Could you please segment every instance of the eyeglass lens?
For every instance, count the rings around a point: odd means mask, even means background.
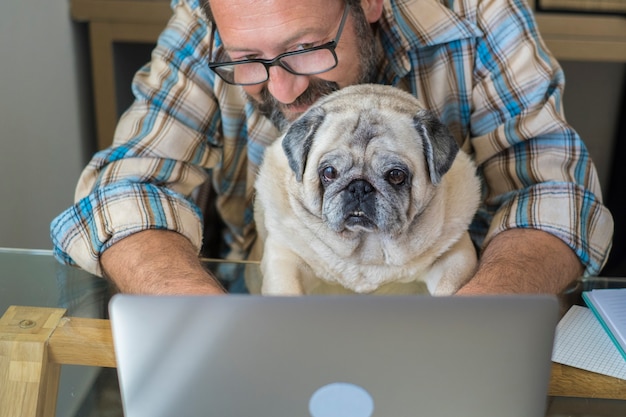
[[[324,49],[309,51],[305,51],[298,53],[277,58],[276,61],[270,64],[258,62],[246,62],[230,65],[219,66],[214,69],[225,81],[236,84],[253,84],[265,82],[268,78],[269,66],[276,65],[280,66],[289,72],[298,75],[313,75],[327,71],[335,67],[337,63],[334,53],[329,49]]]

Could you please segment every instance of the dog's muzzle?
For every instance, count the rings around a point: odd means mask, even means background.
[[[362,179],[358,179],[351,182],[346,189],[344,193],[345,225],[348,229],[360,229],[371,230],[376,228],[375,217],[376,212],[375,197],[375,188],[368,182]]]

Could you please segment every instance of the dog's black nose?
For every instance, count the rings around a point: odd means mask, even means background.
[[[354,181],[350,183],[348,187],[348,191],[356,198],[360,198],[368,194],[374,190],[374,189],[370,183],[364,180],[359,179]]]

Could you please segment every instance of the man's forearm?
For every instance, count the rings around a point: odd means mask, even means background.
[[[493,238],[481,256],[476,274],[464,287],[459,290],[458,294],[531,293],[539,293],[558,294],[562,291],[573,281],[582,275],[583,267],[576,255],[567,245],[557,238],[547,233],[538,230],[522,229],[513,229],[501,233]]]
[[[217,281],[203,267],[193,246],[186,237],[175,232],[158,230],[148,230],[130,236],[113,245],[101,255],[101,264],[105,274],[123,293],[151,294],[223,294],[224,290]]]

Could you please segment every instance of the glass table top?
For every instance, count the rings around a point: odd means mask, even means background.
[[[107,281],[92,275],[80,269],[62,265],[56,261],[49,250],[32,250],[0,248],[0,314],[4,314],[9,306],[61,307],[67,309],[67,316],[91,318],[106,318],[108,302],[114,291]],[[115,370],[78,366],[63,365],[56,415],[60,417],[77,417],[122,416],[121,404]],[[611,417],[626,416],[626,401],[551,397],[546,417],[573,416],[595,416]],[[562,294],[561,300],[565,305],[582,304],[581,291],[599,288],[626,287],[626,278],[610,278],[594,277],[580,279]],[[215,260],[206,260],[205,266],[215,272],[228,271],[228,263]],[[258,269],[257,264],[250,263],[243,266]]]
[[[77,268],[68,267],[60,264],[52,257],[52,251],[38,250],[0,249],[0,311],[4,312],[11,305],[45,307],[59,307],[68,309],[68,315],[80,317],[101,318],[104,314],[105,297],[108,292],[108,285],[106,281]]]
[[[114,290],[107,281],[78,268],[63,265],[56,261],[50,250],[37,250],[0,248],[0,310],[3,314],[10,305],[45,307],[55,307],[66,308],[68,316],[92,318],[106,318],[106,308],[109,299]],[[229,262],[213,259],[203,259],[203,265],[217,276],[221,277],[232,272],[236,268],[258,268],[258,264],[251,262]]]

